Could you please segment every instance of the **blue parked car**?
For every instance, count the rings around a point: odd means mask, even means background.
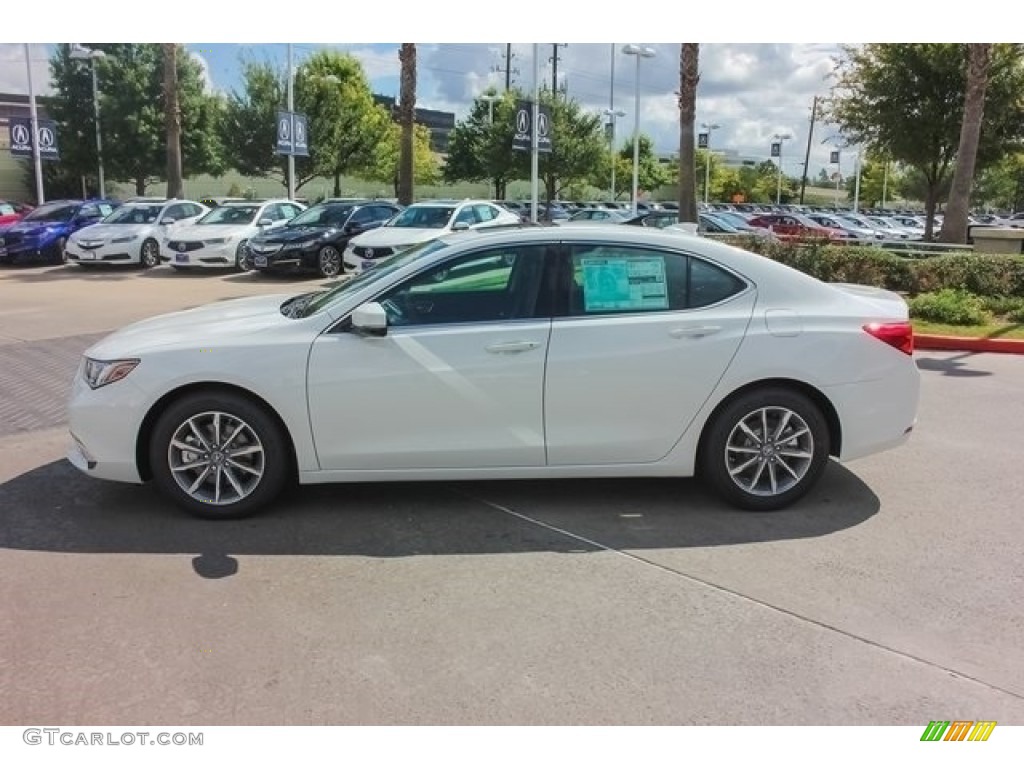
[[[66,260],[65,245],[68,238],[75,231],[96,223],[111,213],[118,204],[112,200],[60,200],[48,202],[34,209],[21,220],[0,234],[0,263],[14,263],[32,261],[40,261],[52,263],[62,263]]]

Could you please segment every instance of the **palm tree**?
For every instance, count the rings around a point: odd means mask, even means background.
[[[680,118],[679,168],[678,184],[679,204],[679,221],[698,223],[696,193],[695,140],[696,95],[699,78],[698,62],[699,58],[699,43],[682,43],[680,54],[680,86],[678,102]]]
[[[416,44],[402,43],[399,53],[401,66],[400,83],[399,117],[401,128],[401,138],[398,177],[398,202],[404,206],[413,203],[414,177],[414,126],[416,95]]]
[[[177,70],[177,43],[166,43],[162,44],[164,75],[167,170],[167,198],[180,198],[183,194],[181,144],[181,117],[179,105]]]
[[[938,239],[943,242],[966,243],[969,200],[974,178],[975,166],[992,54],[992,43],[967,44],[967,79],[965,93],[964,109],[956,161],[948,202]]]

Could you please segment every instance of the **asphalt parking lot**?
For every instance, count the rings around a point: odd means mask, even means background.
[[[270,513],[245,521],[212,523],[188,518],[148,489],[89,480],[64,461],[63,398],[80,353],[104,332],[145,315],[256,292],[301,292],[324,281],[241,274],[179,275],[168,270],[81,272],[72,267],[0,268],[0,604],[0,724],[839,724],[926,725],[930,720],[979,719],[1024,724],[1023,479],[1019,434],[1024,423],[1024,357],[955,353],[918,353],[923,378],[920,423],[910,443],[899,450],[829,469],[820,487],[796,507],[779,513],[753,514],[729,510],[693,481],[581,481],[339,486],[296,489]]]

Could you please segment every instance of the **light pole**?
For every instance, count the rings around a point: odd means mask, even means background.
[[[488,103],[488,121],[489,125],[493,125],[493,105],[495,101],[500,101],[502,97],[495,93],[485,93],[478,98]]]
[[[100,106],[98,90],[97,61],[107,56],[102,50],[92,49],[76,44],[71,47],[70,58],[74,60],[89,60],[91,65],[92,85],[95,122],[95,132],[98,166],[98,197],[102,198],[105,194],[105,186],[100,117]]]
[[[609,145],[611,160],[610,201],[614,202],[616,195],[615,191],[616,185],[615,139],[617,119],[626,115],[623,110],[605,109],[602,111],[609,119],[610,130],[609,133]]]
[[[706,207],[709,202],[710,169],[712,154],[711,142],[712,132],[722,127],[718,124],[712,123],[701,123],[701,127],[706,130],[707,138],[707,147],[706,145],[707,154],[705,162],[704,202]]]
[[[779,163],[778,167],[777,192],[776,205],[781,205],[781,199],[782,173],[783,149],[783,142],[792,138],[791,134],[776,134],[772,137],[777,143],[779,148],[778,159]]]
[[[639,168],[639,132],[640,98],[639,84],[640,80],[640,64],[641,58],[651,58],[655,56],[655,51],[651,47],[628,44],[622,47],[622,52],[627,55],[636,56],[635,98],[634,121],[633,152],[632,207],[633,216],[637,215]]]

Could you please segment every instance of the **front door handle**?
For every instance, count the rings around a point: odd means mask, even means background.
[[[687,327],[675,328],[669,331],[669,335],[673,338],[700,338],[711,335],[721,330],[720,326],[685,326]]]
[[[534,341],[515,341],[511,342],[503,342],[490,345],[486,347],[486,351],[496,354],[511,353],[516,353],[531,350],[540,346],[540,342]]]

